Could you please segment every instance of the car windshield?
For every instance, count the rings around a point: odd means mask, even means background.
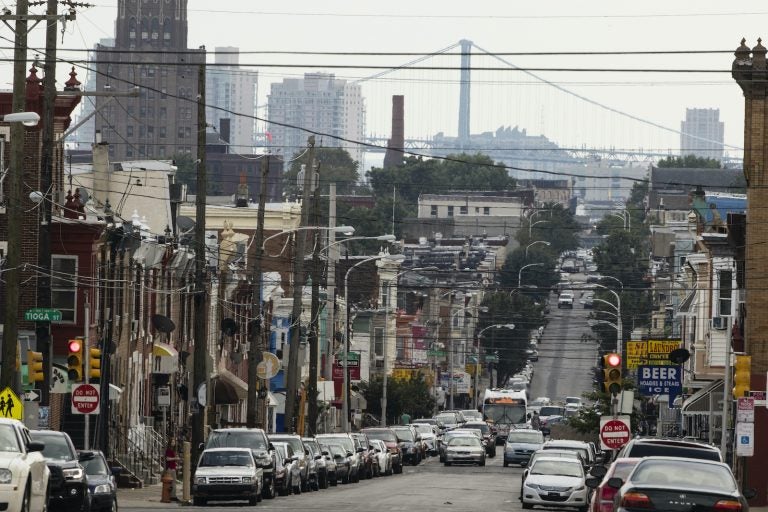
[[[553,406],[542,406],[539,412],[540,416],[550,416],[563,415],[565,411],[563,407]]]
[[[481,430],[482,434],[486,434],[490,432],[490,427],[485,423],[470,423],[464,425],[463,428],[476,429]]]
[[[541,432],[509,432],[507,443],[543,443],[543,436]]]
[[[305,447],[310,451],[310,453],[313,457],[319,454],[320,454],[320,452],[319,448],[315,442],[311,440],[302,440],[302,443],[303,441]]]
[[[581,464],[581,460],[578,453],[574,452],[553,452],[551,453],[547,452],[534,454],[531,461],[531,464],[536,461],[536,459],[543,457],[554,457],[559,458],[572,459],[577,461]]]
[[[61,435],[37,435],[35,440],[38,440],[46,443],[43,451],[43,456],[48,459],[68,460],[75,460],[75,455],[68,442],[65,436]]]
[[[262,432],[252,431],[232,431],[221,430],[211,432],[206,444],[206,448],[223,448],[230,447],[249,448],[253,450],[267,450],[266,438]]]
[[[463,410],[461,411],[464,417],[468,419],[482,419],[482,415],[479,411],[473,410]]]
[[[339,446],[346,452],[355,452],[354,444],[351,438],[347,436],[330,436],[328,437],[322,437],[322,442]]]
[[[105,476],[110,474],[110,470],[109,470],[103,457],[99,455],[95,455],[93,459],[81,462],[81,466],[82,465],[87,475],[92,476]]]
[[[288,456],[287,451],[287,444],[281,443],[274,443],[273,446],[275,447],[275,451],[278,452],[283,459],[287,459]]]
[[[563,446],[552,446],[550,447],[544,446],[545,450],[551,449],[562,450],[573,451],[581,455],[584,461],[589,460],[589,454],[587,448],[582,448]]]
[[[531,474],[538,475],[545,475],[577,477],[583,476],[582,466],[580,464],[568,461],[537,460],[531,469]]]
[[[10,425],[0,425],[0,451],[5,452],[13,452],[17,453],[21,451],[18,439],[14,428]]]
[[[700,448],[695,446],[682,446],[669,443],[664,444],[646,443],[636,443],[630,450],[627,456],[636,457],[661,456],[668,456],[710,460],[715,461],[720,461],[720,452],[704,446]]]
[[[385,441],[383,442],[395,443],[397,442],[397,438],[393,432],[389,430],[366,430],[365,432],[367,436],[371,439],[375,439]]]
[[[526,410],[525,406],[520,406],[497,404],[486,404],[484,410],[484,414],[487,419],[496,424],[520,424],[525,423]]]
[[[435,417],[438,422],[445,424],[456,424],[457,422],[456,416],[453,414],[441,414]]]
[[[423,424],[413,424],[414,428],[420,433],[432,434],[433,432],[432,427],[431,425]]]
[[[415,440],[413,433],[410,429],[398,429],[394,431],[399,441],[410,442],[416,441]]]
[[[269,436],[274,441],[284,442],[290,445],[295,455],[303,456],[304,452],[304,448],[302,443],[299,438],[293,437]]]
[[[240,451],[204,451],[200,464],[197,467],[210,467],[233,466],[253,466],[254,464],[252,457],[248,452]]]
[[[473,437],[463,436],[458,436],[453,438],[448,442],[448,446],[452,447],[461,446],[472,446],[476,447],[480,446],[480,442],[477,438]]]
[[[639,485],[667,485],[689,487],[693,485],[702,488],[715,489],[719,491],[732,492],[736,490],[736,484],[730,470],[726,467],[720,465],[683,461],[653,460],[655,461],[641,461],[630,477],[631,483]]]

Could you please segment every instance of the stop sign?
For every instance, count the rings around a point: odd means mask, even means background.
[[[72,404],[72,412],[76,414],[93,414],[99,412],[100,401],[98,388],[89,384],[80,384],[72,386],[72,396],[71,400]]]
[[[604,422],[601,422],[600,437],[602,444],[605,449],[619,449],[630,440],[630,428],[628,422],[617,419],[611,419]]]

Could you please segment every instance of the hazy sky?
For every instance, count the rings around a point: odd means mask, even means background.
[[[189,1],[189,47],[237,46],[243,51],[407,52],[430,53],[467,38],[491,53],[523,52],[676,51],[720,50],[726,53],[668,55],[554,56],[502,56],[519,67],[547,68],[706,69],[717,73],[577,72],[534,71],[541,78],[624,113],[677,130],[687,107],[719,108],[726,128],[726,145],[743,146],[743,96],[729,73],[734,51],[743,36],[752,47],[759,36],[768,34],[768,3],[751,0],[734,3],[705,0],[678,2],[650,0],[642,2],[590,1],[504,2],[499,0],[352,2],[342,0],[265,2],[249,0]],[[680,136],[597,108],[517,71],[477,71],[473,76],[472,105],[472,132],[494,130],[501,125],[518,125],[533,134],[543,134],[563,145],[585,144],[594,146],[678,148]],[[422,70],[394,73],[381,80],[367,82],[363,90],[368,106],[368,132],[385,135],[389,130],[390,94],[406,94],[406,137],[423,137],[442,131],[455,136],[458,87],[456,70]],[[309,55],[285,56],[242,54],[240,63],[255,64],[279,63],[312,64],[350,79],[373,75],[376,69],[329,69],[323,66],[362,64],[396,66],[417,56],[364,57]],[[117,2],[95,0],[93,8],[79,10],[78,21],[68,24],[61,48],[89,48],[101,38],[113,36]],[[305,69],[256,67],[261,75],[259,88],[260,104],[265,102],[270,82],[302,73]],[[420,65],[458,68],[459,56],[430,59]],[[474,57],[472,67],[508,67],[505,63],[490,57]],[[29,45],[42,44],[43,25],[37,27]],[[60,58],[82,58],[82,54],[61,51]],[[13,37],[8,28],[0,26],[4,37]],[[10,76],[9,64],[3,65],[4,76]],[[13,54],[5,44],[2,57]],[[1,4],[14,8],[9,0],[0,0]],[[67,79],[61,69],[59,81]]]

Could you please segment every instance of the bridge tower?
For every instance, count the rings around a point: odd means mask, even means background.
[[[469,146],[470,132],[470,102],[471,66],[471,50],[473,45],[472,41],[463,39],[459,43],[461,51],[460,97],[458,123],[458,138],[462,148]]]

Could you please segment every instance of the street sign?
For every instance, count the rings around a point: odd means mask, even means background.
[[[41,392],[39,389],[34,389],[29,391],[22,393],[21,400],[28,402],[40,402]]]
[[[24,416],[24,410],[23,403],[10,387],[6,387],[0,394],[0,417],[16,419],[23,422]]]
[[[735,431],[736,443],[736,456],[750,457],[754,455],[754,423],[737,423]]]
[[[276,376],[281,368],[281,364],[279,358],[274,354],[270,352],[263,352],[263,360],[257,364],[257,376],[261,379],[270,379]]]
[[[48,308],[33,308],[25,311],[24,319],[27,321],[54,322],[58,322],[62,320],[62,314],[60,310]]]
[[[99,398],[99,391],[96,386],[89,384],[78,384],[72,386],[72,396],[71,401],[73,414],[95,414],[99,412],[100,401]]]
[[[755,400],[755,406],[768,407],[768,403],[766,400],[766,391],[750,391],[749,396]]]
[[[754,405],[755,400],[752,398],[737,398],[737,423],[741,422],[748,423],[754,423],[755,418]]]
[[[347,367],[356,367],[360,366],[360,357],[358,353],[354,352],[349,352],[347,355]],[[344,353],[341,353],[336,356],[336,363],[344,367]]]
[[[630,416],[619,416],[615,419],[609,416],[602,416],[600,420],[600,439],[602,448],[605,449],[615,450],[619,449],[627,443],[631,437],[630,420]]]
[[[647,396],[660,395],[669,395],[669,402],[673,403],[676,397],[681,394],[682,390],[681,376],[682,372],[680,366],[657,365],[652,366],[638,366],[638,386],[640,393]]]

